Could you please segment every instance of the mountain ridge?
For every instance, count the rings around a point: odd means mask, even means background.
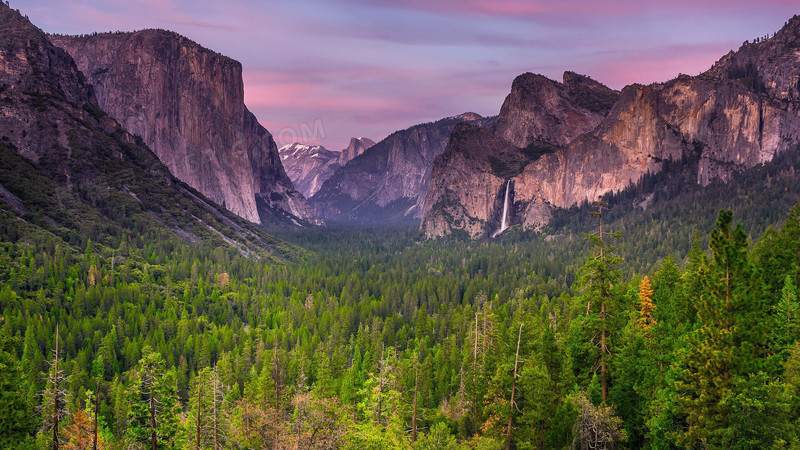
[[[529,143],[554,142],[558,148],[529,161],[521,172],[513,177],[512,222],[534,230],[546,224],[550,216],[545,212],[595,200],[607,193],[621,190],[647,174],[660,172],[664,160],[678,161],[688,157],[698,157],[696,182],[705,186],[715,179],[727,180],[738,171],[768,161],[800,140],[800,103],[794,100],[800,63],[800,20],[794,18],[772,38],[753,44],[744,44],[740,51],[725,55],[708,71],[696,76],[682,75],[666,82],[647,85],[632,84],[623,88],[607,115],[587,132],[573,133],[579,129],[552,118],[562,111],[558,105],[566,99],[557,82],[529,74],[522,75],[544,89],[531,94],[529,86],[516,80],[498,119],[492,130],[495,138],[519,148]],[[443,205],[440,199],[446,199],[447,208],[426,210],[420,227],[430,238],[463,229],[475,238],[491,234],[501,212],[497,204],[502,178],[473,161],[471,173],[463,166],[449,170],[445,161],[458,160],[453,154],[461,152],[475,154],[456,138],[435,165],[427,203]],[[454,196],[445,192],[447,185],[466,176],[484,181],[472,189],[488,186],[496,191],[493,197],[477,204],[464,193]],[[544,134],[542,123],[558,124],[562,129],[549,127]],[[576,123],[586,123],[585,116],[578,116]],[[488,159],[492,155],[485,153],[478,157]]]
[[[311,204],[324,219],[357,223],[365,221],[381,223],[402,222],[416,222],[421,216],[434,158],[443,152],[453,128],[459,123],[465,122],[484,125],[490,124],[494,118],[485,118],[475,113],[466,113],[412,126],[393,133],[350,161],[334,173],[310,200]]]

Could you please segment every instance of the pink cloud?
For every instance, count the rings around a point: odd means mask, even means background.
[[[619,0],[612,2],[592,0],[442,0],[435,1],[423,0],[406,0],[401,2],[386,0],[343,0],[349,3],[366,3],[389,8],[426,11],[451,15],[479,15],[515,19],[532,18],[546,16],[571,16],[576,20],[635,15],[645,12],[661,11],[674,13],[689,10],[722,10],[740,7],[753,7],[753,2],[749,0],[672,0],[668,2],[655,2],[639,0]],[[768,0],[760,3],[766,4],[795,6],[797,0]]]
[[[588,75],[610,86],[618,89],[626,85],[634,83],[647,84],[655,82],[664,82],[676,77],[680,74],[696,75],[709,69],[713,63],[733,47],[731,43],[710,43],[696,46],[677,45],[631,52],[613,54],[608,52],[599,62],[587,64]]]

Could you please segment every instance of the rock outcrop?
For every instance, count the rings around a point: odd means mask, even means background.
[[[365,222],[384,222],[417,220],[421,217],[434,158],[443,152],[453,128],[463,122],[479,125],[489,124],[492,119],[486,119],[474,113],[468,113],[434,122],[414,126],[392,134],[350,161],[329,178],[309,201],[323,218],[342,221]]]
[[[517,176],[530,160],[520,149],[497,137],[486,129],[466,124],[460,124],[455,127],[445,152],[436,158],[433,165],[431,181],[423,212],[422,227],[425,231],[436,230],[438,235],[448,234],[461,229],[472,236],[487,236],[500,227],[507,180]],[[512,214],[508,224],[516,224],[519,220]],[[512,190],[510,203],[515,204]]]
[[[140,139],[130,134],[115,120],[100,108],[92,88],[67,52],[53,45],[45,34],[15,10],[0,1],[0,159],[1,209],[13,214],[27,227],[38,227],[72,245],[79,243],[77,236],[107,245],[118,245],[121,240],[143,239],[145,230],[150,237],[173,233],[186,242],[216,246],[230,245],[245,254],[268,252],[275,240],[251,224],[214,205],[196,191],[172,176],[168,169]]]
[[[585,76],[566,71],[563,77],[564,83],[559,83],[537,74],[526,73],[517,77],[512,84],[511,93],[506,97],[499,115],[492,128],[495,135],[520,148],[542,141],[557,145],[566,145],[576,137],[594,129],[610,110],[617,98],[619,93]]]
[[[296,189],[308,198],[314,195],[319,189],[324,181],[331,177],[339,167],[340,153],[329,151],[324,146],[293,143],[280,148],[279,154],[287,174],[292,181]]]
[[[353,137],[350,141],[348,147],[342,150],[337,162],[341,166],[346,165],[349,161],[362,154],[368,149],[375,145],[375,142],[368,138],[362,137],[357,138]]]
[[[576,76],[565,74],[565,83],[547,82],[540,77],[526,74],[517,79],[490,136],[482,136],[484,153],[476,153],[464,139],[452,139],[444,155],[437,161],[427,201],[432,207],[426,209],[421,226],[428,236],[440,236],[456,230],[465,230],[474,237],[487,236],[495,227],[502,203],[497,203],[503,183],[498,183],[499,171],[477,161],[491,160],[499,143],[490,144],[491,137],[517,148],[528,159],[524,167],[513,179],[513,220],[527,228],[537,228],[549,220],[548,210],[555,207],[566,208],[584,201],[592,201],[609,192],[622,190],[649,172],[659,172],[663,160],[695,160],[697,164],[697,182],[704,185],[715,179],[727,180],[735,172],[770,160],[778,153],[795,146],[800,140],[800,103],[797,98],[800,69],[800,18],[794,18],[772,38],[753,44],[746,44],[737,52],[726,55],[707,72],[693,77],[684,75],[665,83],[626,86],[609,109],[610,93],[591,82],[580,82],[591,95],[570,96],[568,87]],[[554,151],[530,151],[543,142],[559,145]],[[495,195],[477,201],[472,196],[484,188]],[[467,191],[447,187],[457,179],[471,188]],[[464,160],[459,154],[470,154],[468,166],[450,163]]]
[[[80,70],[93,86],[100,107],[121,123],[131,133],[139,135],[175,176],[234,213],[254,223],[269,223],[281,218],[293,221],[320,224],[319,219],[300,193],[296,191],[283,169],[273,137],[244,105],[244,90],[240,63],[203,47],[175,33],[158,30],[146,30],[132,33],[108,33],[83,36],[50,36],[53,42],[71,54]]]

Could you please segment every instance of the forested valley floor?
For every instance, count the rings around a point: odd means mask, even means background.
[[[610,199],[602,235],[592,204],[577,209],[541,233],[512,229],[496,241],[474,241],[458,236],[428,242],[416,229],[351,229],[334,227],[280,234],[287,243],[282,257],[256,259],[225,247],[209,248],[158,235],[54,234],[2,212],[0,255],[0,446],[14,448],[70,447],[129,448],[289,448],[543,448],[797,447],[800,443],[800,323],[796,288],[800,271],[800,207],[788,207],[789,194],[776,204],[771,190],[789,192],[797,186],[793,169],[779,176],[763,167],[752,179],[768,187],[743,198],[735,215],[726,210],[721,189],[746,189],[746,184],[711,187],[632,211],[624,192]]]

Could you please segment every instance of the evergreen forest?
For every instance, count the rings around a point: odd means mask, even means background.
[[[800,445],[800,310],[796,293],[800,272],[800,210],[793,152],[744,173],[726,185],[674,188],[690,168],[668,170],[647,208],[630,205],[654,184],[647,176],[631,189],[557,215],[549,228],[536,232],[514,228],[495,241],[473,241],[461,235],[427,241],[416,228],[350,228],[342,226],[300,231],[275,230],[278,252],[269,257],[244,253],[231,246],[193,245],[166,234],[78,232],[47,231],[3,212],[0,251],[0,446],[6,448],[446,448],[795,448]],[[738,192],[733,213],[730,192]]]

